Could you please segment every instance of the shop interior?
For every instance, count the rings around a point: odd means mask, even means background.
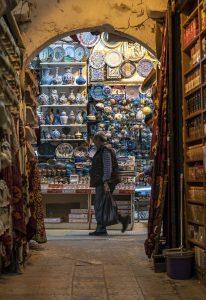
[[[38,158],[41,175],[41,187],[45,212],[45,223],[47,229],[90,229],[96,226],[94,211],[94,190],[89,187],[89,173],[92,158],[95,153],[95,147],[92,140],[95,133],[99,131],[105,132],[109,142],[116,151],[121,174],[121,183],[116,187],[115,195],[120,213],[124,215],[130,214],[130,231],[134,226],[134,222],[147,219],[150,192],[151,188],[148,182],[148,176],[144,175],[144,171],[150,168],[151,162],[150,158],[151,130],[145,123],[145,117],[153,115],[152,85],[142,90],[142,85],[146,77],[156,70],[158,63],[154,56],[140,44],[129,41],[121,41],[120,37],[114,35],[112,40],[108,32],[98,33],[84,32],[76,35],[63,38],[43,49],[30,64],[30,70],[37,73],[40,93],[37,106],[38,124],[35,129],[38,137],[33,146]],[[112,227],[118,229],[121,225],[116,225]],[[139,174],[143,175],[138,179]]]

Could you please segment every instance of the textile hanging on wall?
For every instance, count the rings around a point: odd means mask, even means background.
[[[28,241],[32,239],[33,239],[39,243],[45,243],[46,241],[46,235],[44,221],[43,205],[41,193],[41,188],[40,175],[38,167],[38,163],[36,158],[28,159],[27,166],[29,182],[29,204],[31,212],[31,216],[27,225],[27,239]]]
[[[148,226],[148,237],[145,242],[145,250],[148,257],[150,258],[156,247],[161,231],[163,215],[163,210],[165,198],[167,182],[167,137],[168,133],[167,118],[168,94],[168,54],[167,43],[168,29],[167,20],[165,20],[165,23],[163,35],[162,53],[161,62],[161,68],[159,76],[158,85],[156,104],[155,107],[159,110],[155,112],[154,117],[152,146],[152,153],[154,156],[154,161],[152,179],[152,190],[151,194],[149,215]]]

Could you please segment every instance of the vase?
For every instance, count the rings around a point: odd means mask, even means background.
[[[50,125],[54,124],[54,113],[52,108],[51,111],[46,115],[45,119],[45,123],[46,125]]]
[[[79,124],[82,124],[83,122],[82,112],[80,110],[77,114],[76,118],[76,122]]]
[[[66,70],[62,78],[63,80],[63,84],[74,84],[75,79],[71,71],[71,68],[65,68]]]
[[[49,96],[44,93],[43,93],[39,96],[38,100],[39,98],[39,104],[42,105],[48,105],[49,103]]]
[[[43,68],[43,73],[41,81],[42,86],[43,85],[51,85],[54,78],[53,77],[50,73],[52,71],[48,68],[44,69]]]
[[[51,92],[50,99],[50,103],[53,104],[58,104],[59,97],[57,91],[58,90],[53,89]]]
[[[56,125],[60,125],[61,124],[61,120],[59,110],[57,110],[55,115],[54,118],[54,124]]]
[[[68,117],[65,111],[62,111],[60,118],[61,122],[62,125],[66,125],[68,121]]]
[[[73,111],[71,111],[69,115],[68,120],[70,124],[74,124],[76,119],[75,115]]]
[[[62,83],[62,77],[63,76],[59,75],[59,69],[60,68],[56,67],[56,71],[55,76],[52,81],[52,84],[57,85],[61,85]]]
[[[76,79],[76,84],[79,85],[83,85],[87,82],[86,81],[82,74],[82,68],[80,68],[79,71],[79,75]]]
[[[63,93],[62,91],[61,96],[59,99],[59,103],[62,105],[66,104],[68,99],[67,98],[64,91]]]
[[[59,139],[61,135],[61,133],[56,129],[54,130],[52,130],[51,135],[52,138],[55,139]]]
[[[75,95],[72,89],[71,92],[69,95],[68,99],[71,103],[71,104],[75,103],[76,99]]]

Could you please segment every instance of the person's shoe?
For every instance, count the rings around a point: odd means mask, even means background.
[[[122,228],[121,232],[123,233],[127,230],[130,220],[130,216],[129,215],[125,217],[121,217],[120,221],[122,224]]]
[[[99,231],[93,231],[95,232],[90,232],[89,235],[92,236],[107,236],[107,231],[97,232]]]

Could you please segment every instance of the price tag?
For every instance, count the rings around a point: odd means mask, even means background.
[[[92,192],[88,189],[76,189],[76,193],[79,194],[89,194]]]

